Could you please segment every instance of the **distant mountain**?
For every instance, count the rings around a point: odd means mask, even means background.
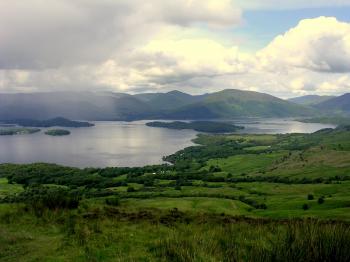
[[[289,99],[287,100],[289,101],[297,104],[304,105],[315,105],[321,103],[330,99],[334,98],[336,96],[325,96],[311,95],[307,95],[305,96],[297,97]]]
[[[344,113],[349,115],[350,113],[350,93],[348,93],[341,96],[333,98],[318,104],[315,107],[321,110],[326,111],[330,111],[336,113]]]
[[[151,111],[151,106],[139,100],[133,96],[127,94],[105,93],[81,92],[53,92],[55,93],[7,94],[0,94],[0,119],[4,120],[13,119],[31,119],[44,120],[60,116],[71,119],[98,120],[116,120],[137,118],[141,118],[146,114]]]
[[[308,116],[312,114],[312,108],[289,102],[266,94],[255,92],[236,90],[231,89],[215,93],[200,95],[191,95],[177,91],[173,91],[166,93],[151,93],[132,95],[120,93],[106,92],[67,92],[19,94],[0,94],[0,120],[27,119],[43,120],[53,118],[57,116],[72,119],[97,120],[130,120],[153,119],[208,119],[242,117],[250,116],[255,117],[278,117],[301,116]]]
[[[256,117],[280,117],[295,116],[308,115],[312,114],[312,110],[310,108],[298,105],[275,97],[267,94],[255,92],[230,89],[206,95],[199,101],[174,110],[166,115],[167,118],[176,119],[204,119],[227,118],[247,116]]]
[[[169,110],[187,105],[200,101],[205,95],[197,96],[193,96],[176,90],[166,93],[153,93],[139,94],[135,95],[135,97],[147,103],[152,106],[156,110]]]

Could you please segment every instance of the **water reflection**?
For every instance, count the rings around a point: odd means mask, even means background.
[[[94,166],[94,167],[117,166],[142,166],[148,164],[158,164],[162,163],[161,156],[168,155],[193,144],[191,141],[196,136],[197,132],[189,130],[174,130],[159,128],[154,128],[145,126],[146,121],[137,121],[132,123],[120,122],[97,122],[94,127],[87,128],[69,129],[72,135],[60,137],[53,137],[45,135],[41,132],[30,135],[6,136],[0,136],[0,162],[22,163],[41,162],[55,163],[64,165],[82,167]],[[241,132],[248,133],[311,133],[323,128],[335,127],[332,125],[301,123],[288,119],[242,119],[233,121],[238,125],[242,125],[247,128]]]

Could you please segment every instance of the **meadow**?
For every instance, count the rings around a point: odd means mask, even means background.
[[[348,127],[340,127],[334,130],[328,129],[309,134],[265,135],[199,135],[194,141],[200,145],[187,148],[164,158],[172,164],[129,168],[125,167],[95,168],[80,169],[41,163],[24,165],[6,164],[0,165],[0,261],[313,261],[350,261],[350,131]]]

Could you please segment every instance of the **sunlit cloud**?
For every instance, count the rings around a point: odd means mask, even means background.
[[[128,92],[162,92],[176,89],[191,93],[201,93],[217,91],[226,88],[234,88],[264,92],[283,97],[317,93],[322,94],[340,94],[349,91],[348,76],[350,69],[350,23],[338,21],[335,17],[323,17],[301,20],[295,27],[286,29],[285,33],[278,35],[260,50],[244,52],[244,44],[235,33],[234,29],[244,26],[243,14],[246,9],[272,8],[276,1],[250,1],[249,5],[239,1],[189,0],[170,1],[156,0],[151,1],[131,0],[103,0],[99,1],[89,0],[32,0],[28,1],[6,0],[0,2],[0,92],[22,92],[62,90],[78,90]],[[299,1],[286,1],[283,6],[287,8],[327,6],[330,2],[322,1],[311,1],[307,3]],[[350,1],[335,1],[334,6],[348,5]]]

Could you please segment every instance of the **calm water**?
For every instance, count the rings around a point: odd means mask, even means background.
[[[60,137],[46,136],[43,132],[30,135],[4,136],[0,136],[0,163],[20,163],[43,162],[54,163],[71,166],[84,167],[129,166],[141,166],[149,164],[158,164],[162,163],[162,156],[171,154],[177,151],[193,144],[191,140],[196,137],[197,132],[190,130],[175,130],[159,128],[154,128],[145,126],[146,121],[138,121],[130,123],[120,122],[95,122],[96,126],[88,128],[64,128],[71,131],[71,135]],[[320,129],[334,126],[330,125],[302,123],[284,119],[255,119],[243,120],[241,119],[234,122],[245,127],[244,133],[289,133],[293,132],[308,133],[314,132]]]

